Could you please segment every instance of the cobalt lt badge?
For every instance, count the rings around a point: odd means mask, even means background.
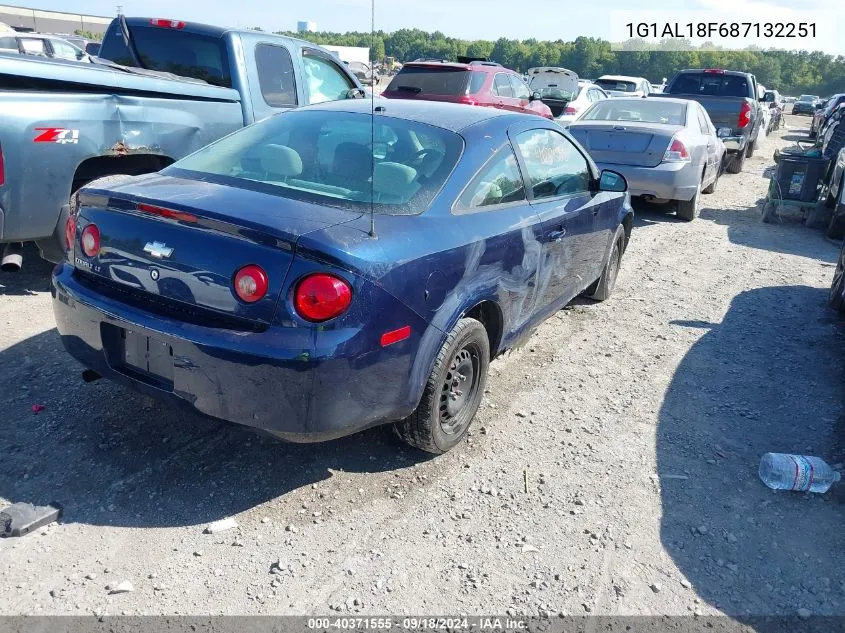
[[[154,268],[153,267],[150,271],[150,276],[153,281],[157,281],[159,279],[160,275],[158,269]]]

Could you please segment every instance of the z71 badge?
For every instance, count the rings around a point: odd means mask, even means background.
[[[65,144],[70,143],[77,144],[79,137],[79,130],[57,127],[39,127],[34,130],[41,133],[32,140],[36,143],[54,143]]]

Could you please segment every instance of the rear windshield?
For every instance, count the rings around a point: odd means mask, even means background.
[[[600,100],[584,114],[581,120],[604,121],[632,121],[678,125],[686,125],[686,105],[645,99]]]
[[[809,95],[801,95],[798,100],[798,101],[805,102],[811,102],[816,100],[820,97],[817,96]]]
[[[692,94],[714,96],[739,97],[749,97],[752,93],[748,78],[743,75],[731,75],[716,73],[683,73],[663,92],[670,94]]]
[[[467,94],[470,76],[470,71],[461,68],[415,67],[406,66],[393,78],[386,91],[395,92],[409,92],[413,94],[430,94],[435,95],[458,96]]]
[[[376,213],[410,215],[425,211],[450,174],[461,154],[463,143],[457,134],[443,129],[392,117],[378,117],[373,129],[372,117],[368,114],[312,110],[287,112],[264,120],[226,137],[173,164],[162,172],[185,177],[197,177],[238,188],[254,190],[283,197],[354,210],[369,211],[371,203]]]
[[[186,32],[182,30],[156,27],[129,26],[140,58],[145,68],[203,80],[214,85],[228,87],[232,85],[227,51],[223,38],[200,35]],[[135,66],[123,38],[120,28],[115,24],[108,32],[99,52],[99,56],[125,66]]]
[[[635,92],[637,89],[637,84],[631,81],[604,79],[597,79],[594,83],[604,89],[609,90],[625,92]]]

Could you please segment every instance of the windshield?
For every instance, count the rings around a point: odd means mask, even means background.
[[[607,79],[597,79],[594,84],[606,90],[625,92],[634,92],[637,90],[637,86],[635,82],[630,81]]]
[[[817,96],[809,95],[801,95],[798,100],[798,101],[803,102],[812,102],[817,100],[818,98]]]
[[[679,125],[686,125],[686,105],[654,100],[620,99],[622,100],[603,100],[598,102],[583,115],[582,120],[603,121],[631,121]]]
[[[453,169],[462,151],[462,140],[457,134],[443,129],[392,117],[379,116],[373,129],[370,114],[314,111],[293,111],[271,117],[228,136],[175,163],[163,172],[196,177],[243,189],[250,189],[284,197],[368,212],[372,200],[376,213],[395,214],[416,214],[425,211]]]
[[[195,34],[181,30],[156,27],[129,26],[134,42],[144,67],[152,70],[172,73],[180,76],[200,79],[214,85],[228,87],[232,87],[227,50],[223,38]],[[99,52],[99,56],[125,66],[135,66],[119,28],[110,28]]]
[[[467,95],[470,72],[465,69],[450,67],[441,68],[424,66],[414,67],[405,66],[390,83],[386,90],[388,92],[409,92],[413,94],[428,94],[454,96]]]

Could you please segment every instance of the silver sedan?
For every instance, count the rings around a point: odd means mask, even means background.
[[[594,103],[580,119],[568,125],[568,130],[588,151],[600,169],[610,169],[625,175],[631,196],[641,196],[653,202],[675,201],[677,216],[689,222],[699,215],[701,193],[713,193],[721,173],[725,148],[706,112],[696,101],[659,97],[620,98]]]

